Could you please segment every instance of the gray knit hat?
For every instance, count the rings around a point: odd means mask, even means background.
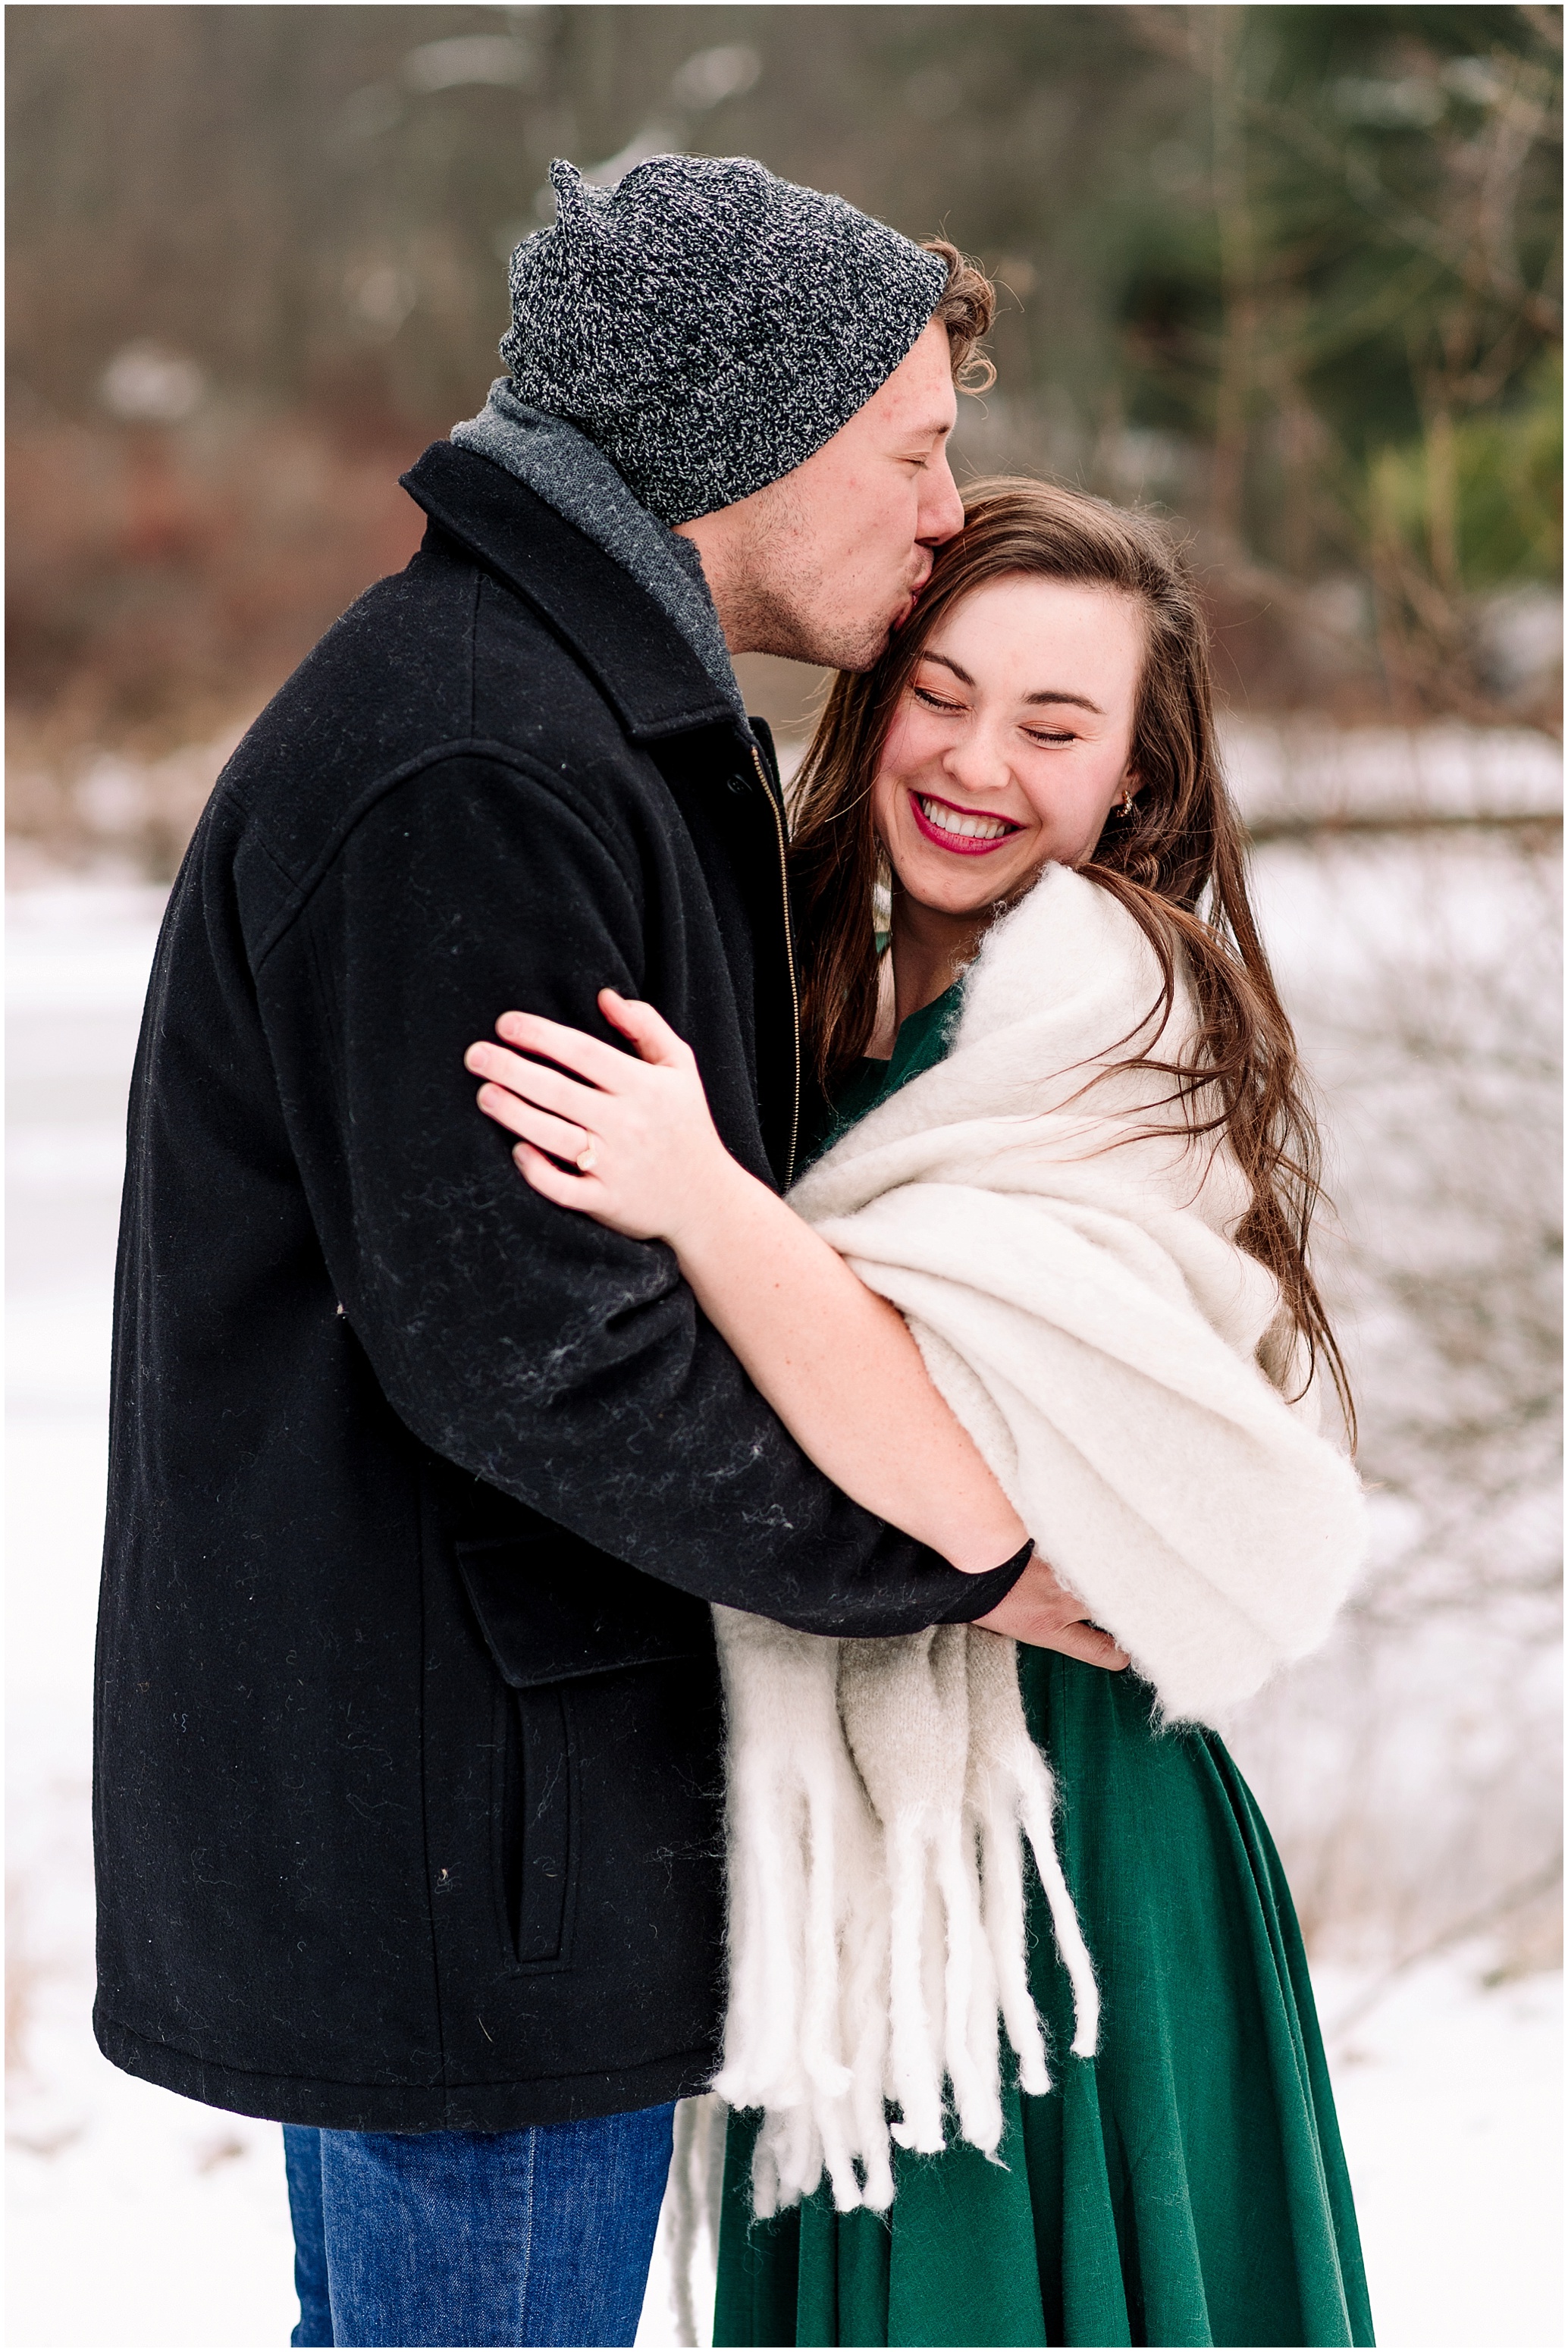
[[[927,325],[947,281],[943,260],[837,197],[783,182],[752,159],[664,155],[635,166],[613,191],[589,185],[569,162],[552,163],[557,221],[518,245],[508,273],[514,323],[500,349],[522,403],[571,422],[604,451],[647,509],[671,525],[731,503],[782,478],[833,436],[892,373]]]

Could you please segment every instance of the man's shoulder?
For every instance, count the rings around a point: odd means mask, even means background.
[[[326,633],[251,726],[220,778],[219,797],[229,803],[230,830],[258,830],[275,861],[297,877],[306,874],[379,793],[447,758],[489,759],[541,774],[603,769],[630,747],[596,684],[526,603],[436,530],[406,568],[370,587]]]

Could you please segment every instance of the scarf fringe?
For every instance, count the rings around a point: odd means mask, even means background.
[[[950,2107],[958,2136],[994,2160],[1002,2136],[1000,2016],[1026,2091],[1043,2095],[1051,2085],[1044,2032],[1028,1987],[1023,1841],[1034,1854],[1075,1999],[1074,2053],[1090,2056],[1098,2043],[1099,1990],[1051,1835],[1055,1784],[1022,1717],[1014,1644],[957,1625],[891,1640],[837,1643],[721,1608],[714,1610],[729,1717],[728,1822],[731,1985],[722,2066],[712,2087],[728,2105],[763,2111],[752,2168],[754,2210],[763,2218],[813,2193],[826,2171],[837,2209],[887,2210],[893,2200],[892,2145],[935,2154],[947,2143]]]
[[[680,2100],[675,2113],[671,2165],[660,2217],[662,2272],[668,2282],[674,2343],[693,2347],[711,2340],[711,2325],[700,2329],[697,2315],[700,2304],[710,2315],[717,2264],[728,2114],[721,2101],[710,2094]]]

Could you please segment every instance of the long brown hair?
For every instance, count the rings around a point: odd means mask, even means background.
[[[872,789],[889,728],[927,644],[947,614],[982,584],[1010,575],[1044,577],[1107,588],[1136,600],[1145,614],[1147,640],[1130,758],[1140,786],[1129,814],[1113,812],[1082,873],[1115,896],[1141,925],[1161,963],[1161,1025],[1173,1007],[1177,957],[1184,955],[1198,1008],[1198,1035],[1179,1065],[1138,1058],[1170,1076],[1194,1133],[1224,1129],[1252,1195],[1235,1239],[1274,1275],[1310,1366],[1323,1360],[1352,1438],[1355,1417],[1344,1365],[1308,1262],[1310,1224],[1321,1197],[1320,1138],[1311,1101],[1248,897],[1245,835],[1221,772],[1215,739],[1206,621],[1189,565],[1155,520],[1075,490],[1028,479],[993,478],[966,489],[964,530],[942,550],[914,614],[868,674],[840,676],[833,687],[796,785],[791,857],[803,931],[802,1020],[806,1062],[828,1099],[871,1040],[879,986],[872,908],[888,864],[872,819]]]

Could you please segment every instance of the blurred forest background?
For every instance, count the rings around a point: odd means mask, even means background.
[[[605,181],[661,149],[750,153],[920,234],[949,234],[1002,281],[995,390],[963,407],[957,470],[1038,469],[1168,512],[1189,540],[1210,600],[1268,931],[1330,1106],[1340,1223],[1325,1268],[1356,1367],[1380,1537],[1373,1572],[1333,1648],[1263,1700],[1236,1737],[1286,1847],[1316,1948],[1375,1948],[1388,1966],[1484,1934],[1510,1969],[1551,1956],[1560,1864],[1555,1769],[1560,1214],[1556,1171],[1561,630],[1561,9],[1544,6],[20,6],[8,9],[10,825],[17,881],[106,872],[167,878],[229,745],[326,624],[418,539],[397,471],[483,399],[506,320],[505,257],[548,215],[547,163],[563,152]],[[752,666],[760,705],[798,732],[810,678]],[[40,1199],[68,1162],[37,1157]]]
[[[755,153],[781,173],[837,190],[916,236],[944,229],[1004,282],[996,391],[965,415],[959,456],[971,471],[1016,464],[1166,506],[1195,531],[1233,697],[1248,709],[1555,723],[1561,549],[1560,169],[1561,10],[1543,6],[25,6],[8,11],[9,517],[13,827],[44,837],[135,834],[166,865],[205,787],[197,768],[162,775],[148,809],[104,753],[174,754],[245,719],[361,585],[403,560],[417,526],[394,483],[398,467],[482,401],[506,318],[505,257],[541,217],[547,162],[563,152],[607,179],[661,148]]]

